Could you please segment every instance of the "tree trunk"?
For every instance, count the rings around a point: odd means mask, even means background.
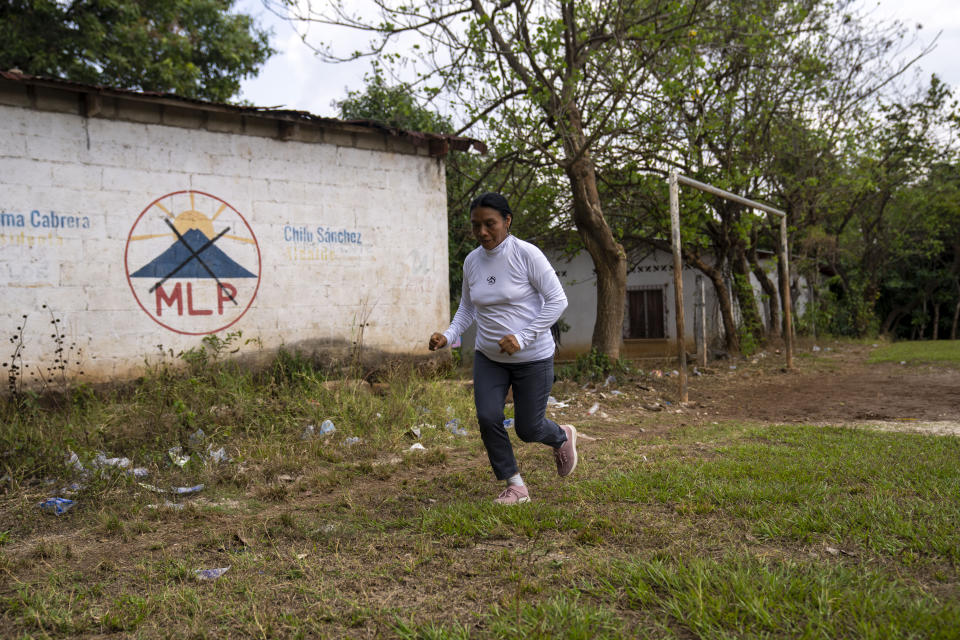
[[[761,266],[757,257],[755,245],[751,248],[749,259],[753,274],[758,279],[764,292],[767,297],[768,322],[767,327],[770,334],[774,336],[778,336],[782,335],[780,324],[779,311],[780,302],[778,290]]]
[[[927,300],[924,296],[922,308],[921,322],[919,328],[919,339],[923,340],[925,336],[926,325],[927,311]]]
[[[880,331],[881,335],[886,335],[891,334],[901,318],[912,310],[912,306],[909,305],[905,306],[900,306],[893,309],[888,313],[881,326]]]
[[[732,262],[734,274],[734,287],[741,313],[741,318],[745,329],[750,332],[757,341],[763,338],[764,333],[756,298],[750,278],[751,273],[743,244],[739,244],[734,247],[734,253]]]
[[[960,299],[958,299],[955,309],[952,322],[950,338],[952,340],[956,340],[957,338],[958,321],[960,321]]]
[[[593,348],[614,360],[619,359],[626,297],[626,255],[624,249],[616,240],[602,213],[596,178],[596,173],[589,153],[584,153],[565,168],[572,188],[574,220],[585,247],[592,258],[597,278],[597,308],[592,340]]]
[[[737,354],[740,350],[739,337],[733,313],[731,298],[721,269],[708,264],[696,255],[687,253],[687,260],[710,279],[713,285],[720,308],[725,332],[725,347],[730,354]]]
[[[934,304],[934,312],[932,332],[932,340],[938,340],[939,329],[940,313],[940,302]]]

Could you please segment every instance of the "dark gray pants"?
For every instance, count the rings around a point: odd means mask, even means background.
[[[555,448],[566,442],[566,434],[557,424],[545,417],[546,403],[553,384],[553,359],[516,363],[506,363],[494,362],[477,350],[474,361],[474,396],[481,436],[496,477],[502,481],[517,473],[518,469],[508,433],[503,425],[504,417],[504,405],[508,389],[512,385],[515,412],[514,425],[517,436],[525,442],[539,442]]]

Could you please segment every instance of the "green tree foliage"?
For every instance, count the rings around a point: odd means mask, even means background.
[[[453,126],[450,121],[433,110],[419,104],[411,88],[403,83],[391,86],[381,73],[377,72],[373,76],[366,77],[366,85],[362,91],[349,91],[347,98],[336,103],[340,118],[348,120],[371,120],[403,130],[434,133],[453,133]]]
[[[541,166],[560,171],[568,184],[562,206],[544,207],[553,217],[572,219],[583,246],[593,259],[598,293],[592,345],[615,360],[619,354],[625,298],[626,254],[607,222],[597,188],[597,172],[610,158],[622,155],[616,148],[617,137],[646,123],[634,114],[651,111],[642,87],[653,80],[648,70],[653,60],[670,57],[670,51],[703,3],[698,1],[638,0],[614,3],[583,3],[566,1],[493,3],[476,0],[447,0],[411,5],[403,1],[374,0],[379,16],[364,20],[340,0],[312,4],[305,13],[294,0],[277,0],[297,14],[299,19],[335,24],[373,34],[374,40],[367,50],[347,54],[346,59],[374,54],[387,63],[419,65],[422,91],[450,97],[465,111],[472,135],[501,139],[519,169]],[[390,45],[411,33],[420,37],[412,56],[390,53]],[[340,59],[329,47],[320,49],[327,60]]]
[[[593,258],[599,295],[593,346],[614,358],[622,321],[626,267],[657,249],[670,248],[665,175],[671,169],[788,212],[793,287],[799,287],[798,274],[822,289],[806,325],[859,336],[882,327],[949,325],[952,297],[949,242],[921,243],[914,239],[948,220],[943,167],[957,168],[951,95],[936,79],[918,94],[904,75],[914,60],[897,58],[910,33],[900,25],[874,23],[850,0],[750,0],[736,2],[632,0],[614,3],[444,1],[419,6],[376,0],[380,20],[360,21],[340,1],[326,0],[320,13],[301,16],[363,30],[375,36],[370,49],[345,56],[373,55],[393,68],[416,68],[420,73],[410,89],[455,101],[466,131],[491,143],[492,162],[465,163],[460,177],[506,192],[526,215],[517,218],[541,244],[587,250]],[[776,275],[765,272],[758,256],[778,251],[778,224],[739,205],[689,190],[681,191],[682,247],[687,263],[704,273],[714,285],[730,351],[778,332],[782,312]],[[389,43],[414,33],[421,38],[417,56],[390,53]],[[919,264],[918,252],[934,262],[909,274],[896,265]],[[764,294],[756,297],[749,279],[758,279]]]
[[[16,68],[27,74],[56,77],[86,83],[108,85],[131,89],[174,93],[184,97],[226,102],[238,93],[242,79],[255,74],[263,63],[273,52],[268,43],[268,33],[258,28],[249,16],[229,13],[235,0],[0,0],[0,70]]]

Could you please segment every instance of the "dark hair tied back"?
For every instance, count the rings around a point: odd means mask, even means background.
[[[476,197],[471,203],[469,209],[471,212],[480,207],[487,207],[498,211],[505,221],[508,215],[513,217],[513,213],[510,208],[508,202],[504,196],[498,193],[492,192],[487,192]]]

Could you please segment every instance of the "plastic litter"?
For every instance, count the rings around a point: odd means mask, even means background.
[[[655,370],[651,370],[650,375],[653,377],[658,378],[662,378],[663,374],[661,370],[653,369]]]
[[[227,566],[222,568],[204,569],[199,569],[195,571],[196,576],[198,580],[214,580],[218,579],[226,573],[231,567]]]
[[[547,406],[553,406],[551,405],[561,404],[556,398],[552,396],[548,396],[547,402]]]
[[[906,365],[906,361],[900,361],[899,364],[902,365]]]
[[[206,485],[202,484],[198,484],[190,487],[175,487],[171,489],[171,493],[178,495],[184,495],[196,493],[204,489]]]
[[[139,479],[143,479],[149,477],[149,469],[142,467],[138,467],[131,469],[127,470],[127,473],[135,478]]]
[[[670,375],[674,377],[680,376],[679,375],[679,371],[677,370],[672,370]]]
[[[427,449],[420,443],[415,443],[408,449],[411,451],[424,451]]]
[[[467,430],[464,428],[459,426],[459,420],[455,418],[446,423],[445,428],[453,434],[463,436],[467,435]]]
[[[700,372],[696,366],[694,366],[692,372],[694,376],[702,376],[702,372]]]
[[[512,418],[508,418],[503,421],[503,426],[508,429],[514,427],[514,419]]]
[[[173,464],[179,467],[184,467],[189,461],[189,456],[182,455],[183,451],[182,446],[177,445],[168,449],[168,456]]]
[[[67,486],[61,488],[59,492],[65,494],[72,494],[80,491],[84,486],[80,484],[75,482]]]
[[[72,468],[75,471],[79,473],[84,473],[86,470],[80,461],[76,453],[68,451],[69,455],[65,465]]]
[[[200,428],[199,428],[188,437],[188,442],[191,446],[195,448],[199,447],[202,443],[206,436],[205,432]]]
[[[139,486],[153,492],[158,493],[166,493],[165,490],[150,484],[142,483],[138,483]]]
[[[409,429],[409,433],[416,438],[420,438],[421,436],[421,430],[419,426],[414,426]]]
[[[588,415],[592,415],[596,413],[598,411],[599,407],[599,403],[594,403],[587,411]]]
[[[621,391],[617,390],[613,390],[611,393],[612,396],[616,396],[623,395],[623,394]]]
[[[812,350],[813,352],[817,352],[821,351],[821,348],[817,345],[813,345]]]
[[[126,468],[130,467],[132,464],[128,458],[124,457],[107,458],[103,452],[98,452],[93,462],[94,467],[99,468],[107,467]]]
[[[334,424],[331,420],[327,419],[322,422],[319,431],[319,435],[326,435],[335,432],[336,428]]]
[[[343,442],[343,446],[350,446],[357,445],[362,443],[362,439],[355,436],[346,438]]]
[[[737,368],[737,366],[735,365],[730,365],[729,368],[731,370],[736,370]]]
[[[175,510],[182,510],[185,508],[185,504],[179,503],[175,503],[167,500],[162,504],[151,504],[147,505],[147,508],[154,509],[165,508]]]
[[[209,460],[210,460],[217,464],[224,462],[229,462],[230,459],[226,452],[224,446],[216,450],[212,450],[212,444],[208,446],[207,451]]]
[[[616,380],[615,376],[611,375],[609,375],[606,379],[603,386],[607,387],[611,384],[615,384]]]
[[[308,440],[313,438],[315,434],[315,428],[312,424],[306,426],[303,431],[301,435],[301,440]]]
[[[66,512],[75,505],[75,501],[65,498],[57,497],[53,497],[39,503],[38,506],[46,512],[59,516]]]

